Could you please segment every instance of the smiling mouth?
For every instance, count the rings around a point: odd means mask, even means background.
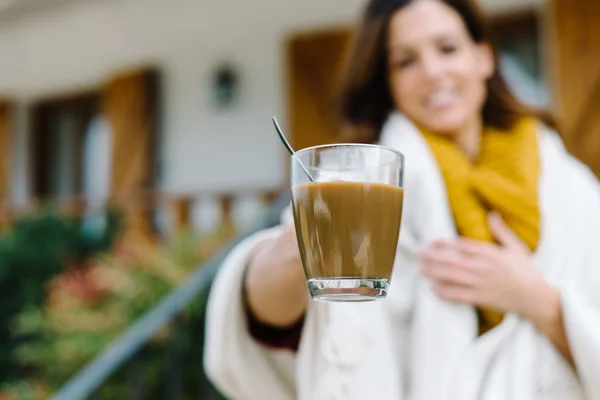
[[[456,90],[447,90],[443,91],[439,91],[428,97],[425,103],[427,108],[434,109],[442,109],[450,106],[454,104],[458,100],[459,96]]]

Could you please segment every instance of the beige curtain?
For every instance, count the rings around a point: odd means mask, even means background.
[[[138,200],[128,202],[126,206],[130,231],[148,236],[152,236],[150,209],[146,208],[144,198],[139,198],[140,192],[152,188],[153,178],[152,174],[153,146],[155,136],[156,98],[155,93],[157,75],[151,70],[140,70],[121,74],[112,79],[105,87],[103,98],[103,111],[108,121],[110,128],[112,145],[111,168],[111,180],[110,189],[111,197],[119,199],[137,196]]]

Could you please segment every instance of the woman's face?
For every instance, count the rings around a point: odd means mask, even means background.
[[[398,110],[419,125],[439,134],[456,135],[474,123],[479,123],[481,112],[486,96],[486,82],[494,72],[494,56],[488,45],[475,43],[471,38],[461,17],[453,8],[438,0],[417,0],[395,13],[390,21],[388,38],[389,82],[393,99]]]

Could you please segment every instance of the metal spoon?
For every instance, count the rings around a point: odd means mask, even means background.
[[[273,117],[272,119],[276,130],[281,140],[288,151],[289,151],[290,155],[294,155],[295,152],[286,138],[277,121],[276,117]],[[315,181],[312,177],[309,172],[299,160],[296,160],[300,165],[307,175],[311,182],[315,182]]]

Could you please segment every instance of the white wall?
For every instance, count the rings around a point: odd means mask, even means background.
[[[276,186],[284,180],[282,169],[285,156],[271,126],[270,115],[279,115],[285,127],[285,90],[283,86],[284,38],[297,31],[351,22],[356,17],[363,0],[117,0],[98,0],[76,3],[29,15],[14,21],[3,21],[0,25],[0,92],[26,102],[35,97],[99,85],[114,72],[139,64],[154,63],[160,66],[164,74],[164,145],[162,150],[163,174],[161,181],[164,189],[178,191],[194,190],[200,187],[219,188],[254,185],[268,187]],[[242,91],[239,105],[227,112],[214,114],[207,97],[209,71],[223,59],[231,60],[239,66],[242,76]],[[21,132],[15,142],[15,171],[19,177],[13,188],[15,199],[27,197],[26,185],[25,138]],[[495,11],[544,0],[485,0],[487,8]]]

